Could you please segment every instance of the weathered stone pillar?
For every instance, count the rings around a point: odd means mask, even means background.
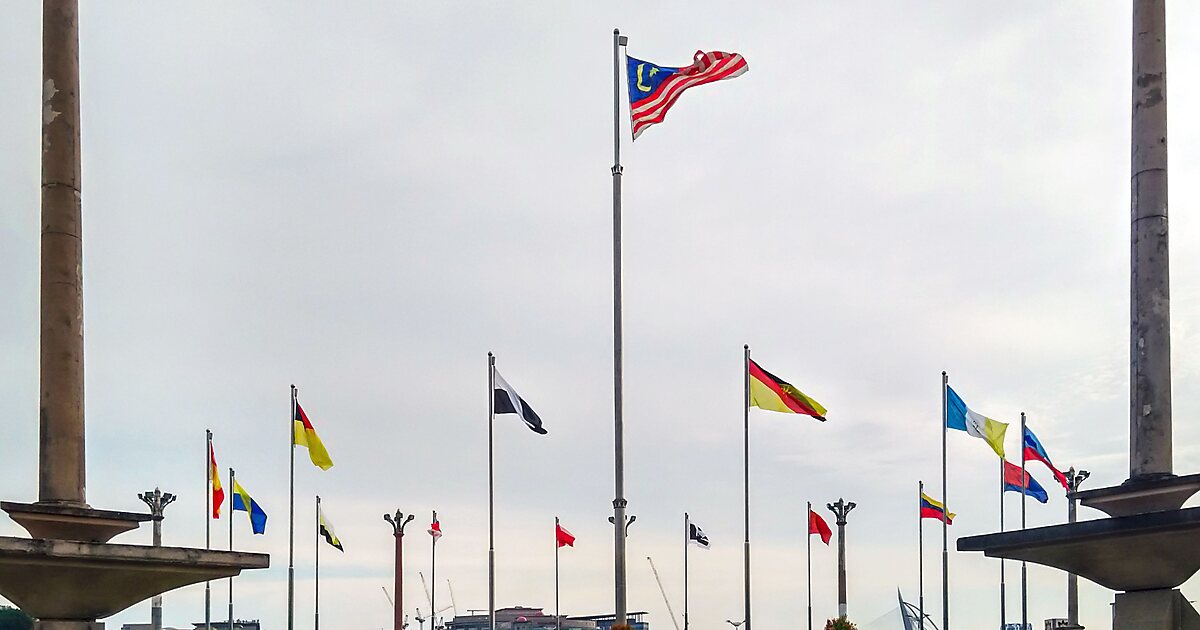
[[[1165,0],[1133,0],[1133,42],[1131,198],[1132,215],[1131,292],[1131,400],[1130,479],[1137,480],[1161,478],[1172,475],[1172,423],[1168,232],[1166,46]]]
[[[85,506],[84,391],[80,161],[78,30],[78,0],[43,0],[43,54],[41,275],[40,422],[39,502]]]

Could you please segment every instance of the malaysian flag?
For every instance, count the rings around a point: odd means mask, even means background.
[[[631,109],[631,123],[634,140],[649,126],[663,121],[667,113],[685,90],[695,86],[740,76],[748,70],[748,65],[742,55],[734,53],[696,51],[692,65],[680,68],[660,66],[631,57],[627,57],[627,71]]]

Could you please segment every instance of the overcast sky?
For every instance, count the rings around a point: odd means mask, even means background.
[[[741,615],[741,352],[747,342],[759,363],[829,407],[828,421],[751,411],[751,484],[755,619],[765,629],[797,624],[804,613],[804,502],[855,501],[848,541],[850,617],[866,623],[894,608],[897,586],[912,600],[917,592],[915,498],[919,478],[940,496],[940,371],[975,410],[1014,424],[1007,446],[1016,460],[1021,410],[1058,464],[1092,470],[1091,488],[1127,478],[1130,4],[1126,2],[594,2],[272,2],[83,2],[81,26],[89,498],[96,508],[144,510],[135,494],[158,485],[181,496],[164,524],[167,545],[204,546],[204,429],[213,429],[219,465],[230,467],[269,514],[268,535],[254,538],[240,513],[235,548],[271,553],[272,568],[237,578],[237,616],[286,627],[289,387],[292,382],[337,465],[323,473],[297,453],[297,628],[312,627],[313,493],[320,493],[347,551],[322,550],[322,616],[328,628],[390,628],[391,531],[380,515],[398,509],[418,514],[407,539],[406,609],[428,613],[416,571],[429,575],[428,513],[437,509],[446,535],[438,545],[438,607],[453,589],[458,612],[487,608],[487,354],[544,419],[549,435],[536,436],[511,415],[496,420],[497,603],[553,607],[553,516],[579,537],[562,556],[562,608],[568,614],[612,612],[612,424],[611,207],[613,26],[630,35],[629,54],[664,65],[686,65],[696,49],[742,52],[751,68],[742,78],[688,91],[662,123],[624,147],[626,392],[630,605],[662,630],[671,626],[645,556],[653,556],[677,613],[682,604],[682,513],[688,510],[713,540],[711,552],[692,552],[691,616],[696,630],[715,630]],[[0,2],[0,345],[0,499],[36,501],[40,67],[39,3]],[[1200,4],[1172,1],[1169,14],[1176,472],[1200,472],[1200,214],[1200,43]],[[997,530],[997,462],[984,443],[959,432],[948,436],[954,537]],[[951,619],[959,627],[996,627],[998,561],[953,553]],[[1065,617],[1065,575],[1030,566],[1030,618]],[[836,615],[836,548],[814,545],[814,606],[820,619]],[[165,596],[167,626],[203,620],[202,585]],[[1067,503],[1043,468],[1030,468],[1053,498],[1028,507],[1030,526],[1063,522]],[[1108,628],[1112,593],[1084,581],[1081,616],[1087,628]],[[938,523],[926,522],[927,608],[940,617]],[[148,602],[109,619],[110,628],[149,618]],[[1016,565],[1009,572],[1011,622],[1020,620]],[[215,584],[214,618],[225,618],[226,585]],[[116,541],[150,543],[149,526]],[[216,547],[227,546],[224,519],[213,526]],[[1010,524],[1018,521],[1019,497],[1009,494]],[[26,535],[0,518],[0,535]]]

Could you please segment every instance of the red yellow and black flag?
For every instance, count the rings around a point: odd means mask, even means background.
[[[794,386],[766,371],[751,359],[747,359],[748,365],[750,396],[750,406],[778,412],[799,414],[811,416],[821,421],[825,421],[826,409],[818,402],[801,392]]]

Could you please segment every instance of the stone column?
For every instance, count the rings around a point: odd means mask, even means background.
[[[1172,404],[1171,393],[1167,168],[1167,116],[1165,24],[1165,0],[1133,0],[1133,82],[1131,181],[1132,226],[1131,281],[1131,402],[1130,480],[1164,478],[1172,475]]]
[[[406,625],[404,621],[403,594],[403,539],[405,526],[414,519],[414,515],[410,514],[406,517],[401,511],[397,510],[394,517],[390,514],[386,514],[382,517],[392,525],[395,541],[395,558],[394,581],[395,599],[394,604],[394,630],[404,630]]]
[[[81,222],[78,35],[78,0],[43,0],[43,64],[42,163],[40,417],[39,502],[83,507],[86,503],[85,488],[83,334],[82,292],[82,245]]]
[[[846,618],[848,613],[847,598],[846,565],[845,530],[848,513],[856,507],[856,502],[846,502],[840,498],[838,502],[826,505],[836,517],[836,524],[838,528],[838,586],[839,606],[838,611],[839,617]]]

